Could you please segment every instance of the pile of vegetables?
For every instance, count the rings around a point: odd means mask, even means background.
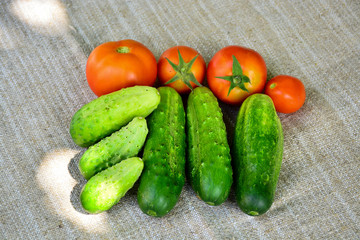
[[[81,192],[80,199],[83,208],[90,213],[100,213],[111,208],[139,181],[137,196],[139,207],[145,213],[151,216],[162,217],[172,210],[177,203],[186,179],[200,199],[210,205],[221,205],[227,198],[233,184],[237,203],[243,212],[252,216],[261,215],[270,209],[273,201],[282,161],[283,145],[283,136],[281,122],[276,112],[291,113],[301,108],[305,100],[305,87],[299,79],[285,75],[277,76],[267,82],[267,70],[265,62],[261,55],[255,51],[241,46],[227,46],[216,53],[207,66],[203,58],[195,49],[185,46],[178,46],[167,49],[157,61],[151,51],[145,45],[133,40],[104,43],[93,50],[88,59],[86,67],[86,74],[89,85],[98,98],[86,104],[74,114],[70,126],[70,134],[76,144],[87,149],[79,160],[79,171],[88,181]],[[239,107],[232,143],[228,143],[227,133],[218,101]],[[182,101],[186,98],[186,106]]]

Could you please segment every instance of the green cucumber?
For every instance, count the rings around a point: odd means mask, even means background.
[[[264,94],[253,94],[244,101],[239,111],[235,127],[233,152],[234,178],[235,191],[237,203],[242,211],[249,215],[255,216],[265,213],[272,205],[282,162],[283,146],[283,136],[281,123],[276,111],[273,103],[270,97]]]
[[[185,128],[185,113],[182,100],[179,94],[173,88],[167,87],[160,87],[158,90],[161,96],[161,101],[157,108],[147,119],[149,128],[148,138],[145,144],[143,156],[144,166],[144,170],[140,180],[140,184],[138,190],[138,203],[142,211],[148,215],[160,217],[165,215],[176,205],[185,182],[185,147],[186,143]]]
[[[86,179],[90,179],[95,174],[127,158],[134,157],[138,154],[145,142],[148,131],[146,120],[142,117],[135,117],[132,121],[111,135],[103,139],[97,143],[89,147],[89,149],[84,153],[79,162],[79,169],[81,173]]]
[[[82,190],[80,196],[80,200],[83,207],[87,212],[92,213],[99,213],[108,210],[120,201],[120,200],[126,193],[130,189],[131,189],[141,174],[144,165],[142,160],[138,157],[134,157],[122,161],[119,163],[97,174],[88,181]]]
[[[232,171],[230,149],[227,140],[227,136],[225,124],[223,120],[223,115],[216,98],[208,88],[204,87],[196,87],[190,94],[188,98],[187,113],[187,129],[188,151],[187,171],[191,186],[199,197],[208,204],[213,205],[220,205],[226,200],[229,194],[232,183]]]
[[[70,124],[70,133],[73,140],[76,144],[82,147],[88,147],[99,141],[103,138],[118,130],[129,122],[135,117],[146,117],[156,108],[160,101],[160,96],[156,88],[145,86],[135,86],[133,87],[124,88],[120,90],[100,97],[85,105],[74,114]]]

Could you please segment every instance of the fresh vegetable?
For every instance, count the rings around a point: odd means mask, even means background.
[[[209,87],[217,98],[228,104],[235,105],[239,105],[249,96],[254,93],[258,93],[262,92],[266,82],[267,74],[267,70],[265,62],[261,55],[257,52],[251,49],[239,46],[228,46],[218,51],[209,62],[207,70],[207,80]]]
[[[90,179],[95,174],[123,160],[137,155],[144,144],[148,131],[146,120],[142,117],[135,117],[132,121],[111,135],[103,139],[99,142],[93,145],[84,153],[79,162],[79,169],[81,173],[86,179]]]
[[[266,84],[265,89],[265,94],[271,97],[277,111],[283,113],[292,113],[300,109],[303,105],[305,101],[306,97],[305,87],[302,82],[298,79],[294,77],[286,75],[280,75],[273,78]]]
[[[156,88],[145,86],[134,86],[117,91],[100,97],[88,103],[75,113],[70,124],[70,133],[74,142],[81,147],[89,147],[109,135],[118,130],[129,122],[135,117],[146,117],[156,108],[160,101],[160,95]]]
[[[233,152],[234,182],[237,202],[240,207],[246,214],[255,216],[265,213],[272,205],[277,184],[282,161],[283,147],[283,136],[281,123],[274,106],[271,98],[264,94],[254,94],[246,99],[243,103],[238,114],[235,129]]]
[[[144,148],[143,158],[144,164],[144,170],[140,179],[140,184],[138,190],[138,202],[142,211],[148,215],[160,217],[165,215],[176,205],[185,182],[185,113],[181,97],[173,88],[167,87],[160,87],[158,90],[161,96],[161,101],[157,109],[148,117],[149,135]]]
[[[128,39],[124,40],[104,43],[94,49],[89,56],[86,66],[86,75],[88,83],[93,92],[98,96],[106,94],[128,87],[139,85],[153,86],[156,80],[157,70],[157,65],[156,60],[152,52],[145,46],[139,42]]]
[[[158,78],[160,82],[165,85],[169,86],[175,89],[178,93],[183,94],[189,93],[193,88],[200,86],[204,79],[206,69],[206,65],[204,60],[202,56],[194,49],[186,46],[178,46],[167,49],[161,56],[158,61]]]
[[[191,92],[188,99],[187,112],[187,129],[188,151],[188,157],[187,166],[188,178],[192,187],[196,193],[202,200],[211,205],[220,205],[227,199],[232,183],[232,172],[230,151],[227,140],[226,128],[222,117],[222,113],[216,98],[208,88],[204,87],[198,87]]]
[[[138,179],[143,169],[144,164],[142,160],[138,157],[134,157],[122,161],[119,163],[97,174],[88,181],[84,187],[80,195],[80,200],[82,205],[84,209],[90,213],[99,213],[108,210],[120,201],[121,198],[125,195],[128,190],[132,188],[134,184]]]

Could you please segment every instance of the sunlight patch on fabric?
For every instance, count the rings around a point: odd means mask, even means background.
[[[36,175],[36,179],[39,186],[45,193],[47,198],[44,202],[55,212],[60,216],[65,218],[81,229],[93,233],[103,233],[109,230],[109,228],[106,217],[107,212],[95,215],[85,214],[74,208],[74,203],[71,202],[71,195],[73,190],[78,183],[71,175],[69,172],[69,163],[80,151],[69,149],[59,149],[45,155],[44,159],[43,159]],[[79,203],[75,205],[80,205],[80,201]]]
[[[26,24],[33,30],[42,34],[48,35],[55,36],[63,34],[69,29],[69,21],[65,6],[61,2],[57,0],[34,0],[30,1],[22,0],[16,0],[11,3],[10,9],[11,13],[15,15],[18,19]]]

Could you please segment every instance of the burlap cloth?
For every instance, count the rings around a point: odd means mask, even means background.
[[[37,0],[1,0],[0,5],[0,115],[0,239],[360,239],[360,217],[360,162],[359,128],[360,120],[360,69],[360,5],[358,0],[320,1],[233,1],[229,0],[207,1],[126,1],[104,0],[83,1]],[[274,204],[265,215],[258,217],[247,216],[237,207],[233,191],[222,206],[212,207],[199,200],[187,183],[176,207],[164,218],[154,218],[143,214],[137,204],[135,187],[110,211],[97,215],[87,215],[79,203],[79,194],[85,181],[77,169],[79,159],[84,150],[74,144],[69,134],[69,125],[72,115],[84,104],[95,98],[88,86],[85,75],[85,66],[88,55],[98,45],[104,42],[128,38],[134,39],[146,45],[157,58],[168,48],[177,45],[186,45],[197,49],[208,63],[217,50],[232,44],[241,45],[255,49],[263,56],[267,64],[269,78],[281,74],[293,75],[301,79],[306,87],[307,99],[302,109],[293,114],[279,114],[283,125],[285,141],[283,163]],[[221,104],[230,136],[238,109]]]

